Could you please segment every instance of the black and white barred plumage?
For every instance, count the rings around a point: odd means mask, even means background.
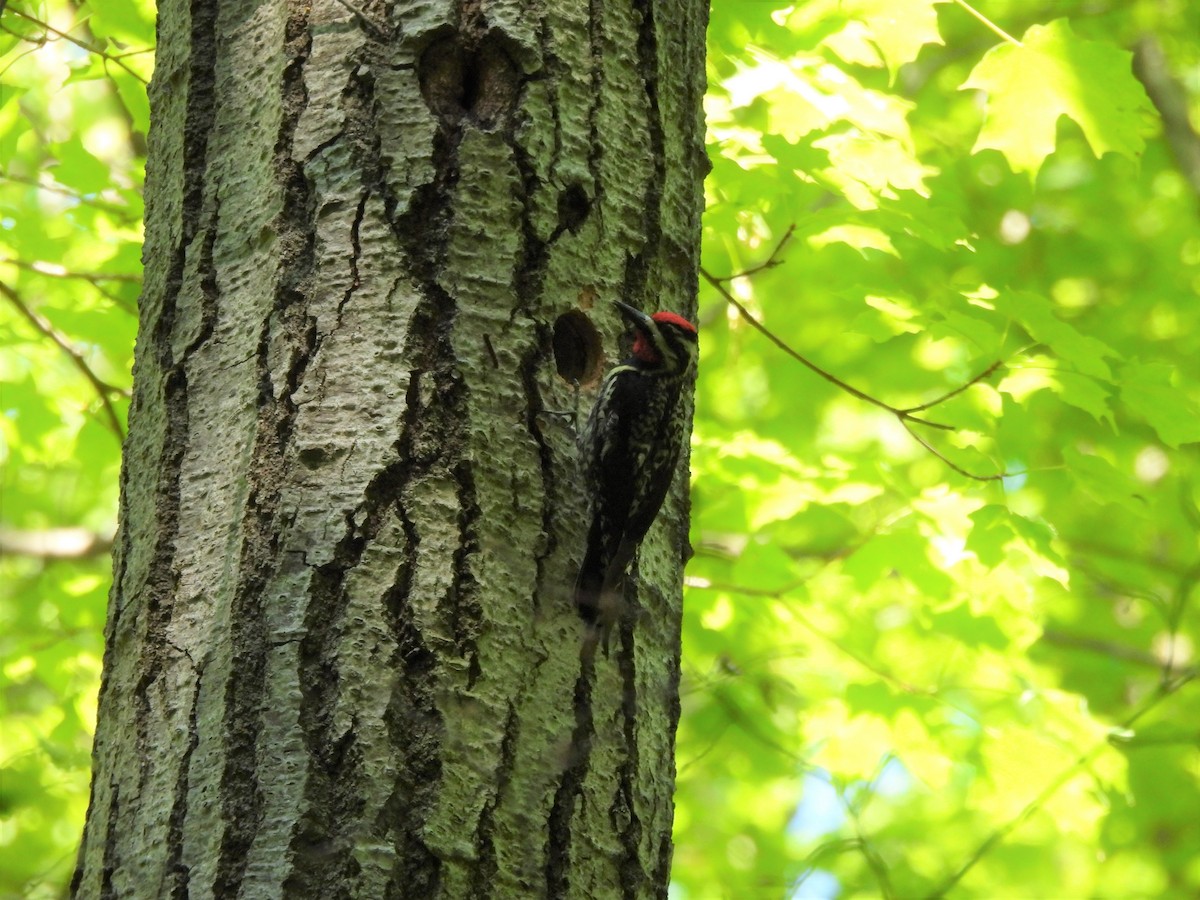
[[[575,600],[582,617],[597,630],[589,639],[604,638],[606,651],[609,632],[620,612],[623,577],[637,549],[657,515],[673,479],[684,436],[684,412],[678,401],[683,384],[698,356],[698,336],[695,326],[676,313],[662,312],[649,315],[618,301],[617,306],[633,327],[635,338],[631,356],[606,374],[579,443],[584,482],[590,499],[590,525],[586,550],[575,587]]]

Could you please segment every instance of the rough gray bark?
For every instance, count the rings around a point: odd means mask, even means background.
[[[80,897],[663,897],[670,863],[682,559],[686,548],[686,466],[642,552],[635,608],[615,638],[612,659],[581,660],[582,626],[570,602],[584,526],[570,422],[544,413],[574,404],[566,375],[588,383],[616,352],[620,325],[608,299],[694,312],[702,177],[705,0],[412,0],[397,2],[162,0],[148,172],[146,270],[90,807],[73,890]]]

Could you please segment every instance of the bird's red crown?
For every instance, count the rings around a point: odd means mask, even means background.
[[[644,362],[654,364],[660,362],[660,356],[653,343],[642,328],[635,328],[634,343],[632,350],[633,356]],[[653,313],[650,318],[657,324],[668,324],[677,326],[692,334],[697,334],[697,328],[685,318],[675,313],[667,311]]]
[[[675,313],[667,311],[661,311],[652,314],[651,318],[656,322],[673,324],[693,333],[697,332],[696,326],[685,318]]]

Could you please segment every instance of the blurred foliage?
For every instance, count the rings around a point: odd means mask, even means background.
[[[1187,2],[814,0],[797,4],[715,2],[709,36],[709,176],[701,299],[702,355],[692,462],[695,560],[689,565],[673,897],[1200,897],[1200,702],[1194,649],[1200,632],[1200,466],[1200,227],[1200,145],[1185,113],[1200,123],[1200,8]],[[1159,112],[1175,96],[1185,115]]]
[[[115,525],[121,440],[127,411],[141,265],[142,182],[148,109],[145,88],[153,66],[154,8],[150,2],[9,2],[0,19],[0,647],[0,896],[58,897],[70,876],[87,802],[92,731],[103,647],[102,634],[111,568],[107,550]]]
[[[1186,112],[1200,122],[1200,9],[1181,0],[988,0],[812,0],[797,4],[715,0],[710,29],[710,159],[701,300],[702,358],[693,449],[694,545],[686,602],[684,704],[679,736],[674,897],[1192,897],[1200,893],[1200,717],[1195,650],[1200,631],[1200,363],[1200,155]],[[154,8],[141,0],[83,3],[11,2],[0,19],[0,830],[0,895],[57,896],[69,875],[84,811],[109,562],[138,288],[142,181]]]

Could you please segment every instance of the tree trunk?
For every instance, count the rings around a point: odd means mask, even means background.
[[[589,403],[599,372],[617,356],[621,325],[609,299],[694,313],[704,157],[702,113],[706,3],[701,0],[412,0],[397,2],[162,0],[148,172],[146,272],[88,819],[72,890],[79,897],[665,897],[670,863],[682,563],[686,550],[686,465],[640,556],[635,608],[618,629],[611,658],[580,656],[583,628],[571,598],[585,527],[571,422],[549,412]]]

